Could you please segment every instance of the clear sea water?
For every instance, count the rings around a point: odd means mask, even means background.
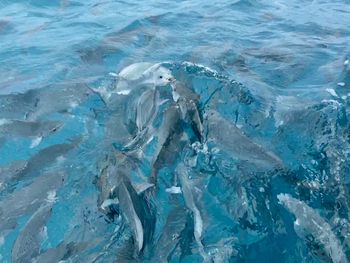
[[[0,262],[9,262],[183,262],[348,262],[350,255],[350,71],[349,58],[350,26],[350,4],[349,0],[329,1],[318,0],[264,1],[245,0],[237,1],[77,1],[28,1],[0,0]],[[125,211],[129,205],[117,204],[113,215],[107,215],[99,210],[101,163],[125,142],[134,131],[130,126],[122,128],[124,116],[134,110],[129,102],[117,100],[108,107],[92,89],[111,88],[117,80],[110,74],[138,62],[160,63],[171,71],[179,85],[184,85],[199,96],[198,109],[209,137],[207,144],[193,141],[194,133],[186,133],[186,127],[176,131],[170,140],[175,150],[162,152],[157,182],[151,191],[137,195],[132,202],[142,222],[144,239],[141,251],[137,249],[135,231]],[[138,157],[139,169],[148,179],[153,168],[146,158],[154,154],[159,141],[155,140],[145,150],[145,159]],[[205,124],[210,111],[220,116],[212,126]],[[170,186],[179,186],[180,193],[169,193]],[[196,160],[190,167],[183,168],[184,160]],[[166,111],[168,103],[160,105],[160,115]],[[162,131],[164,120],[160,117],[157,131]],[[135,168],[127,175],[133,184]],[[199,150],[187,150],[190,144],[199,146]]]

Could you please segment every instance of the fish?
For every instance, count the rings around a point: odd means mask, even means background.
[[[157,90],[149,89],[144,92],[137,101],[136,110],[136,123],[138,130],[138,132],[140,132],[148,126],[155,118],[156,114],[157,114],[160,103],[159,98],[159,93]]]
[[[25,120],[28,113],[34,109],[39,102],[39,98],[37,95],[38,92],[35,90],[30,90],[24,93],[0,95],[0,115],[3,120],[15,119],[18,120]],[[18,107],[19,104],[22,107]]]
[[[44,168],[49,166],[69,152],[78,146],[82,142],[82,137],[72,138],[70,143],[67,143],[52,145],[40,150],[35,154],[27,161],[24,161],[25,164],[20,169],[14,170],[12,174],[8,174],[5,178],[0,181],[3,184],[6,191],[12,192],[14,186],[20,182],[27,181],[36,177],[40,175]]]
[[[176,101],[180,108],[184,122],[189,124],[195,134],[200,143],[204,138],[204,134],[203,119],[199,108],[200,104],[200,96],[193,90],[179,81],[176,81],[171,84],[173,91],[173,100]]]
[[[27,165],[28,161],[24,160],[16,160],[6,165],[1,167],[0,168],[0,188],[1,192],[4,192],[9,183],[14,175],[21,172]]]
[[[1,224],[0,229],[0,233],[3,233],[5,230],[14,228],[16,226],[18,218],[23,215],[27,215],[35,211],[46,202],[48,198],[62,187],[64,183],[67,176],[62,172],[52,172],[46,173],[39,177],[30,184],[21,188],[10,194],[2,198],[0,202],[0,220],[5,221],[12,221],[14,225],[7,225]]]
[[[161,86],[165,86],[175,80],[170,70],[166,68],[160,63],[152,63],[142,62],[138,63],[132,64],[121,70],[118,76],[118,82],[116,88],[118,93],[123,94],[128,94],[128,90],[129,84],[148,85],[152,87]]]
[[[36,263],[62,262],[75,259],[76,255],[81,255],[86,250],[94,248],[97,244],[101,243],[103,241],[99,238],[94,238],[90,240],[82,242],[76,242],[72,241],[67,243],[66,241],[60,243],[57,247],[51,248],[45,251],[40,251],[40,252],[35,258],[33,261]]]
[[[88,86],[82,83],[76,84],[64,84],[53,87],[40,89],[37,95],[37,100],[36,107],[27,112],[26,116],[26,120],[34,121],[39,119],[52,113],[66,113],[70,111],[88,99],[92,95],[92,91],[88,87]],[[53,100],[54,97],[59,97],[59,100]]]
[[[1,103],[0,114],[1,118],[31,121],[37,121],[44,116],[47,116],[52,113],[66,113],[88,99],[93,93],[84,83],[64,83],[43,87],[37,89],[29,90],[23,93],[0,95],[0,105]],[[51,99],[59,96],[60,100]],[[21,104],[21,108],[17,106]]]
[[[141,221],[138,214],[137,213],[133,204],[133,198],[129,190],[133,191],[132,190],[132,189],[128,183],[129,182],[122,182],[118,187],[118,194],[119,204],[121,208],[122,212],[131,228],[133,229],[135,241],[136,241],[137,249],[140,253],[144,245],[144,229]]]
[[[171,105],[165,112],[163,118],[163,122],[160,126],[155,132],[153,136],[157,139],[157,144],[153,154],[150,161],[152,169],[151,177],[149,182],[156,184],[158,172],[162,168],[167,164],[170,166],[174,164],[182,149],[187,141],[186,133],[184,133],[180,109],[175,105]]]
[[[111,205],[118,204],[117,195],[115,191],[118,187],[123,178],[124,174],[130,174],[135,170],[138,177],[136,181],[140,183],[133,184],[134,189],[140,194],[145,191],[153,185],[143,185],[142,182],[147,184],[146,179],[141,171],[140,171],[136,160],[130,156],[125,154],[116,152],[113,152],[106,155],[103,160],[100,161],[98,169],[99,170],[99,174],[98,178],[95,183],[100,192],[98,198],[98,206],[105,212],[109,211],[109,206]]]
[[[162,262],[169,262],[171,255],[174,251],[178,245],[181,237],[181,232],[185,229],[187,221],[186,213],[186,209],[178,204],[174,205],[174,206],[168,215],[166,220],[165,225],[157,242],[154,248],[155,249],[154,254],[154,258]]]
[[[116,76],[117,81],[114,89],[109,90],[105,87],[101,87],[98,89],[92,89],[92,91],[99,95],[105,103],[109,102],[111,97],[115,94],[122,96],[128,96],[132,91],[136,91],[141,88],[147,87],[153,89],[156,87],[160,87],[165,86],[169,84],[175,80],[170,70],[161,65],[163,63],[157,63],[141,62],[132,64],[122,69]]]
[[[187,208],[192,212],[194,220],[194,236],[199,249],[200,253],[203,258],[204,262],[210,262],[210,258],[208,254],[204,251],[204,247],[202,241],[203,225],[203,221],[201,213],[196,203],[196,198],[194,194],[195,189],[189,178],[189,174],[186,167],[183,163],[180,163],[176,169],[176,173],[178,177],[180,182],[185,202]]]
[[[269,168],[282,168],[283,164],[282,160],[276,155],[273,152],[265,150],[262,146],[256,143],[251,139],[243,134],[242,131],[233,124],[220,115],[217,111],[210,109],[206,111],[207,121],[207,143],[212,143],[220,149],[221,149],[232,155],[237,159],[247,161],[256,165],[261,168],[265,167]]]
[[[39,208],[31,217],[19,234],[13,246],[12,251],[12,262],[17,263],[31,262],[40,252],[41,243],[44,238],[45,225],[46,225],[51,215],[52,211],[52,207],[53,203],[46,203]]]
[[[26,138],[31,138],[32,140],[31,148],[33,148],[38,145],[39,145],[43,138],[48,136],[53,133],[57,132],[63,125],[63,123],[56,121],[32,121],[14,120],[10,120],[2,119],[0,122],[0,137],[10,138],[11,139],[15,139],[19,137]]]
[[[98,204],[103,212],[107,214],[114,213],[110,206],[118,206],[118,210],[131,228],[133,232],[133,236],[136,244],[136,249],[138,253],[144,248],[145,233],[144,228],[147,222],[147,226],[150,237],[153,231],[152,226],[153,223],[148,220],[149,208],[147,202],[144,198],[143,193],[155,185],[148,183],[134,184],[129,177],[133,170],[137,167],[133,160],[129,156],[117,154],[116,156],[106,158],[107,164],[102,170],[102,173],[97,181],[97,185],[100,190],[100,194],[98,198]]]
[[[312,235],[314,239],[314,242],[317,242],[322,245],[327,255],[331,258],[332,262],[337,263],[344,263],[348,261],[340,243],[339,239],[334,234],[330,225],[314,209],[309,206],[304,202],[297,199],[288,194],[281,193],[277,195],[278,202],[287,209],[291,213],[295,216],[294,227],[296,233],[301,239],[305,240],[307,237],[307,235]]]
[[[9,137],[43,137],[48,135],[51,133],[55,132],[63,126],[62,122],[54,121],[35,121],[11,120],[0,120],[0,136]]]

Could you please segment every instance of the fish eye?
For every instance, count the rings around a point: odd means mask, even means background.
[[[162,77],[164,76],[159,76],[160,79],[164,78]]]

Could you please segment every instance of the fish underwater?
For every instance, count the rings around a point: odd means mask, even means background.
[[[74,93],[69,86],[51,93],[56,94],[65,93],[63,102],[54,103],[47,108],[49,91],[38,90],[12,96],[8,102],[27,101],[28,108],[16,116],[2,109],[5,114],[0,129],[6,141],[19,138],[42,139],[30,149],[29,158],[10,162],[1,166],[0,218],[6,222],[0,229],[5,240],[13,229],[20,229],[12,248],[13,262],[83,261],[102,262],[160,261],[227,262],[244,259],[245,253],[264,245],[269,234],[280,238],[284,226],[275,196],[275,183],[293,184],[299,175],[295,166],[287,162],[280,144],[288,133],[282,133],[286,123],[293,123],[296,117],[283,114],[285,107],[277,107],[281,112],[269,112],[269,107],[281,102],[278,98],[270,103],[243,85],[207,67],[190,62],[174,63],[139,62],[125,67],[115,75],[115,82],[105,85],[76,86]],[[295,233],[303,241],[302,246],[323,246],[317,251],[324,251],[333,262],[347,262],[341,242],[325,219],[305,203],[285,194],[279,194],[277,198],[280,204],[296,217],[299,224],[294,224]],[[80,200],[71,206],[72,216],[61,214],[67,220],[66,232],[58,238],[49,231],[44,232],[58,217],[55,208],[65,205],[58,196],[65,191],[67,201],[74,196]],[[84,133],[72,139],[46,145],[47,141],[64,134],[75,121],[68,121],[74,112],[90,113],[81,118],[82,129],[72,129]],[[346,169],[339,155],[344,152],[335,152],[325,148],[325,153],[340,164],[331,166],[332,171],[339,167]],[[312,185],[305,180],[292,189],[299,192]],[[306,105],[304,116],[318,116],[311,111],[320,107]],[[24,225],[18,218],[24,215],[31,216]],[[58,198],[58,202],[48,203],[48,196]],[[278,132],[270,134],[265,130],[272,128]],[[91,206],[87,214],[80,212]],[[310,244],[309,235],[314,237]],[[308,215],[300,214],[302,209]],[[322,141],[322,135],[316,139]],[[254,127],[259,127],[259,134]]]
[[[294,227],[295,231],[300,238],[307,240],[309,235],[312,235],[314,241],[310,242],[317,242],[321,244],[326,252],[326,253],[332,260],[332,262],[348,262],[338,239],[332,231],[331,227],[317,212],[302,201],[294,198],[288,194],[279,194],[277,197],[280,203],[295,216]]]

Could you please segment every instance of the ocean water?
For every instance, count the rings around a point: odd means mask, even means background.
[[[20,1],[0,0],[0,262],[348,262],[350,257],[350,28],[350,4],[347,0],[331,1],[252,1],[84,1]],[[146,61],[151,64],[136,64],[137,71],[127,75],[133,80],[125,81],[118,73],[129,65]],[[123,82],[131,90],[129,94],[117,94],[115,88]],[[156,86],[164,72],[176,80]]]

